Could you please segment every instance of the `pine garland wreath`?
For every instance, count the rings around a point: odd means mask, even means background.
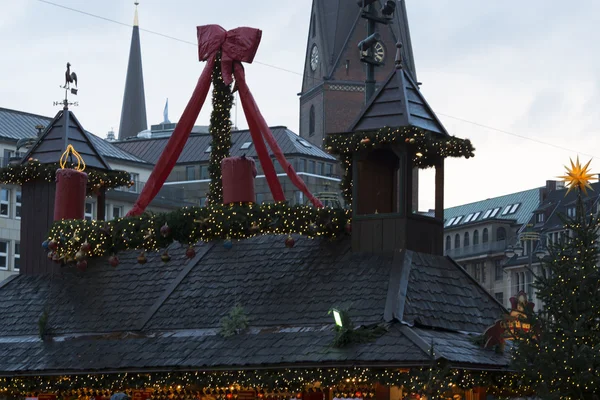
[[[221,54],[218,52],[212,75],[213,90],[212,103],[213,108],[211,114],[209,130],[212,138],[211,147],[210,159],[208,168],[210,177],[209,192],[207,198],[207,204],[219,204],[223,202],[223,194],[221,162],[224,158],[229,157],[232,143],[231,136],[232,124],[230,118],[230,114],[233,102],[233,97],[230,85],[226,85],[223,80],[221,68]]]
[[[345,228],[351,218],[350,211],[336,208],[317,208],[299,205],[292,206],[283,203],[247,204],[213,204],[206,207],[184,207],[168,213],[144,214],[140,216],[119,218],[111,221],[83,220],[72,220],[56,221],[49,232],[48,241],[53,243],[52,248],[60,261],[73,262],[83,243],[89,247],[88,256],[93,257],[115,254],[120,251],[136,249],[140,250],[157,251],[165,248],[174,241],[187,245],[191,245],[201,241],[242,239],[264,234],[287,235],[293,233],[303,235],[310,238],[319,237],[333,238],[347,234]]]
[[[21,185],[25,183],[38,180],[49,182],[55,182],[56,170],[61,168],[58,163],[42,164],[37,160],[33,159],[24,164],[10,165],[0,169],[0,183],[4,184]],[[88,175],[87,190],[88,195],[99,189],[108,189],[120,187],[130,187],[133,183],[128,172],[119,170],[103,171],[89,168],[85,171]]]
[[[413,166],[420,168],[426,168],[433,167],[440,158],[455,157],[463,157],[467,158],[474,157],[474,148],[470,140],[457,138],[453,136],[441,137],[418,128],[406,127],[396,129],[385,127],[375,131],[349,133],[328,135],[324,140],[324,148],[330,153],[339,157],[344,171],[341,183],[341,189],[346,204],[352,206],[352,155],[362,150],[373,150],[389,144],[404,144],[413,158]]]
[[[448,388],[471,389],[475,387],[486,387],[488,394],[505,397],[522,397],[533,392],[530,387],[522,385],[520,375],[504,371],[484,371],[453,369],[437,364],[432,366],[412,368],[367,368],[353,367],[329,368],[249,369],[243,370],[144,372],[140,373],[59,375],[47,376],[28,376],[0,377],[0,395],[7,395],[15,397],[32,397],[35,392],[49,392],[57,393],[59,398],[86,395],[92,396],[94,392],[102,392],[107,398],[116,391],[127,391],[147,387],[155,388],[155,395],[161,398],[176,394],[182,397],[194,397],[199,390],[217,393],[232,387],[252,388],[258,391],[274,392],[281,396],[285,393],[297,394],[318,381],[323,388],[332,388],[334,397],[343,397],[342,393],[354,393],[359,390],[366,394],[365,399],[373,399],[373,386],[377,384],[402,387],[408,392],[425,395],[433,391],[426,386],[435,380],[436,388]]]

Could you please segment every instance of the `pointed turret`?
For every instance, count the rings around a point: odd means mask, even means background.
[[[123,101],[121,117],[118,135],[120,140],[137,135],[138,133],[147,129],[147,122],[144,87],[139,29],[138,14],[137,6],[139,2],[135,1],[136,6],[131,43]]]

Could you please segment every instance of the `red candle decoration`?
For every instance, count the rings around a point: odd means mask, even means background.
[[[255,163],[253,159],[244,157],[230,157],[222,159],[221,164],[223,191],[223,204],[246,202],[255,202],[255,195],[254,180],[257,174]]]
[[[56,186],[54,212],[54,220],[59,221],[65,219],[84,219],[87,178],[87,174],[73,169],[60,169],[56,171]]]

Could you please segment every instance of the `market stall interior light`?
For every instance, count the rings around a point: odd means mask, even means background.
[[[333,317],[334,315],[335,324],[339,327],[343,327],[343,323],[340,311],[336,309],[332,309]]]

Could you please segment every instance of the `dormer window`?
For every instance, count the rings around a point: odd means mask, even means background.
[[[535,219],[536,217],[536,223],[543,223],[544,221],[544,214],[542,213],[537,213]]]
[[[567,216],[572,218],[575,217],[576,213],[576,208],[574,207],[571,207],[567,208]]]

